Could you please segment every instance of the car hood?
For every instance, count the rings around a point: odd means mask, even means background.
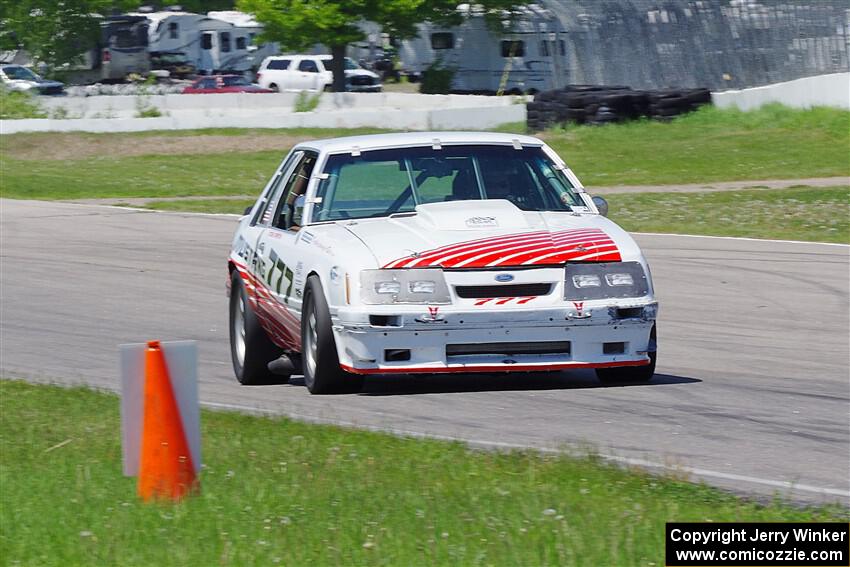
[[[380,78],[377,74],[371,71],[364,69],[349,69],[345,71],[345,76],[347,77],[364,76],[372,78]]]
[[[15,79],[9,81],[11,84],[28,85],[32,87],[39,87],[43,88],[48,87],[60,87],[65,85],[60,82],[52,80],[44,79],[35,80],[21,79]]]
[[[641,253],[633,239],[618,226],[601,215],[563,212],[525,212],[506,200],[475,200],[418,205],[414,213],[402,213],[391,217],[353,221],[343,226],[369,248],[382,268],[413,268],[436,267],[460,269],[509,268],[555,265],[576,261],[597,262],[641,260]]]

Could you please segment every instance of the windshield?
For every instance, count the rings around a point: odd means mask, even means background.
[[[584,206],[583,200],[575,193],[563,172],[557,169],[541,148],[524,148],[518,151],[511,146],[465,146],[445,146],[437,150],[430,147],[405,148],[369,151],[355,157],[349,154],[330,155],[323,171],[329,176],[320,182],[312,222],[353,218],[378,217],[413,210],[417,204],[450,201],[490,199],[506,199],[524,211],[571,211],[572,206]]]
[[[13,80],[19,80],[38,81],[39,77],[34,73],[28,69],[23,67],[6,67],[2,69],[6,76]]]
[[[352,58],[346,57],[345,60],[345,64],[344,66],[345,70],[354,70],[361,69],[360,65],[356,63]]]
[[[243,77],[239,76],[227,76],[223,78],[224,86],[246,86],[251,84]]]

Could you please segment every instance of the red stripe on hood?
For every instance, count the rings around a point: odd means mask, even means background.
[[[386,263],[383,268],[441,267],[446,268],[457,267],[474,268],[561,264],[571,260],[580,260],[596,262],[607,261],[621,261],[621,256],[615,242],[603,230],[592,229],[574,229],[552,232],[536,232],[517,234],[467,241],[422,252]]]

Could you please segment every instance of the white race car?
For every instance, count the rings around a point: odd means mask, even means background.
[[[285,158],[253,207],[239,221],[228,263],[229,275],[231,355],[237,379],[244,384],[269,382],[302,370],[310,393],[352,392],[361,388],[365,374],[393,374],[554,371],[593,367],[602,382],[642,382],[652,378],[656,356],[655,321],[658,308],[647,262],[631,236],[605,217],[605,201],[587,194],[569,167],[540,139],[512,134],[438,132],[373,135],[299,143]]]

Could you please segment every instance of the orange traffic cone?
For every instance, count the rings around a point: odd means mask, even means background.
[[[146,353],[146,362],[142,442],[138,487],[138,494],[145,502],[152,499],[178,500],[198,487],[191,455],[163,353],[158,341],[150,341]]]

